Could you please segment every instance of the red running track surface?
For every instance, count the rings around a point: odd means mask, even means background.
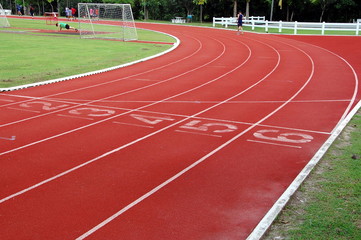
[[[1,113],[0,122],[0,239],[107,239],[245,239],[328,138],[336,126],[360,100],[358,77],[361,71],[360,50],[361,37],[322,37],[261,35],[248,33],[238,36],[234,31],[154,24],[139,24],[139,27],[165,32],[178,37],[182,43],[174,51],[154,59],[102,74],[0,94]]]

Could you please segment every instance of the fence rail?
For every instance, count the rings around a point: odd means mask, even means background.
[[[0,15],[11,15],[11,10],[5,9],[0,9]]]
[[[355,32],[355,35],[359,35],[361,28],[361,19],[359,19],[354,23],[328,23],[324,22],[320,23],[310,22],[294,22],[272,21],[264,20],[264,17],[251,17],[247,20],[244,20],[243,26],[248,26],[252,28],[253,31],[256,28],[264,28],[266,33],[271,29],[278,29],[279,34],[285,29],[292,30],[294,34],[297,34],[299,30],[316,30],[321,31],[321,34],[324,35],[326,31],[348,31]],[[237,18],[229,17],[231,18],[217,18],[213,17],[213,27],[219,24],[227,28],[228,26],[233,25],[237,26]]]

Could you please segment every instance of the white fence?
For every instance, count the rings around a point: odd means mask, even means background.
[[[314,30],[321,31],[321,34],[324,35],[326,31],[348,31],[355,32],[355,35],[359,35],[361,28],[361,19],[358,19],[356,23],[328,23],[324,22],[320,23],[304,22],[289,22],[277,21],[259,20],[253,18],[261,18],[259,17],[253,17],[248,20],[244,20],[243,26],[250,26],[253,31],[256,27],[259,28],[264,28],[266,33],[271,29],[278,29],[279,34],[285,29],[292,30],[293,34],[297,34],[299,30]],[[213,28],[217,24],[221,24],[221,25],[226,27],[226,28],[230,25],[237,25],[237,18],[213,18]]]
[[[229,17],[227,18],[223,17],[219,18],[213,17],[213,27],[215,27],[215,24],[219,24],[224,25],[227,29],[228,25],[237,25],[237,18],[235,17]],[[248,20],[244,20],[244,22],[253,21],[265,21],[265,17],[263,16],[252,16],[248,18],[250,19]]]
[[[11,15],[11,10],[4,9],[0,9],[0,15]]]

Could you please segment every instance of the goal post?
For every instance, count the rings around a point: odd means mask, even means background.
[[[81,38],[95,38],[116,39],[126,41],[137,40],[138,38],[133,16],[132,10],[130,4],[115,4],[93,3],[78,3],[78,15],[79,28],[78,28]]]
[[[10,27],[10,25],[6,16],[6,13],[1,4],[0,5],[0,28],[3,28]]]

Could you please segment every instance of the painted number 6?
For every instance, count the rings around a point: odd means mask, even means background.
[[[312,141],[313,137],[307,134],[297,133],[278,133],[281,131],[277,130],[260,130],[256,132],[253,135],[257,138],[274,141],[292,143],[307,143]]]

